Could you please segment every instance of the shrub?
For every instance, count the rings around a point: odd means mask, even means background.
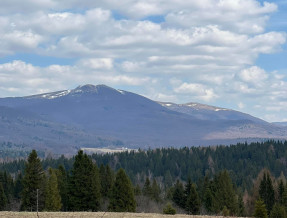
[[[176,210],[172,207],[170,203],[166,205],[167,206],[163,208],[163,214],[168,214],[172,215],[176,214]]]

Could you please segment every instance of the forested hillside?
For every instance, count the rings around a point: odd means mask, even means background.
[[[282,208],[287,205],[286,169],[287,159],[287,142],[269,141],[263,143],[241,144],[228,146],[183,148],[179,149],[167,148],[151,150],[142,150],[104,155],[96,154],[89,156],[80,151],[74,158],[61,157],[56,159],[48,158],[40,161],[35,150],[30,154],[28,160],[22,160],[0,164],[0,202],[2,210],[35,210],[35,203],[36,189],[39,189],[40,210],[57,211],[84,211],[89,210],[96,211],[100,210],[119,211],[160,212],[172,213],[176,211],[180,213],[197,214],[253,215],[258,210],[266,209],[266,213],[271,216],[273,209],[282,212]],[[125,190],[124,195],[118,190]],[[126,199],[127,192],[131,198]],[[31,175],[37,176],[31,180]]]

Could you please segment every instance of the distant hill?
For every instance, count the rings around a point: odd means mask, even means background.
[[[273,122],[273,124],[279,126],[283,127],[287,127],[287,122]]]
[[[173,103],[159,103],[139,95],[127,91],[119,90],[103,85],[84,85],[74,89],[23,97],[5,98],[0,98],[0,141],[9,141],[15,143],[24,143],[36,148],[47,150],[57,153],[71,153],[82,147],[101,147],[106,146],[120,147],[124,146],[138,148],[172,146],[176,147],[221,144],[227,144],[245,140],[252,141],[261,139],[274,138],[279,139],[287,137],[287,128],[271,124],[262,120],[240,112],[196,103],[178,105]]]

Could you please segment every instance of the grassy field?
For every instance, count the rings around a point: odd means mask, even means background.
[[[61,218],[65,217],[90,218],[142,218],[162,218],[166,217],[175,218],[186,218],[190,217],[199,218],[214,218],[214,216],[204,216],[182,215],[183,214],[175,215],[165,215],[161,214],[145,213],[118,213],[106,212],[108,213],[102,212],[40,212],[38,217],[49,218]],[[30,218],[37,217],[37,213],[33,212],[0,212],[0,217],[7,218],[23,218],[28,217]],[[220,216],[215,217],[220,218]]]

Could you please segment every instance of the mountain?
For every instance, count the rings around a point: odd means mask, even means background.
[[[273,122],[273,124],[279,126],[283,127],[287,127],[287,122]]]
[[[196,118],[204,120],[249,120],[254,122],[257,123],[267,124],[267,122],[258,118],[252,116],[241,112],[229,109],[212,106],[193,102],[188,103],[184,104],[177,104],[169,102],[158,102],[158,103],[167,108],[174,111],[187,114]]]
[[[65,152],[69,153],[74,152],[81,147],[124,146],[139,148],[170,146],[178,147],[183,146],[197,146],[201,145],[228,144],[233,142],[269,138],[285,138],[287,134],[286,128],[274,125],[246,114],[231,110],[193,103],[181,105],[170,103],[160,103],[130,92],[119,90],[103,85],[84,85],[71,90],[66,90],[23,97],[5,98],[0,98],[0,141],[10,141],[16,143],[24,143],[30,146],[58,153]]]

